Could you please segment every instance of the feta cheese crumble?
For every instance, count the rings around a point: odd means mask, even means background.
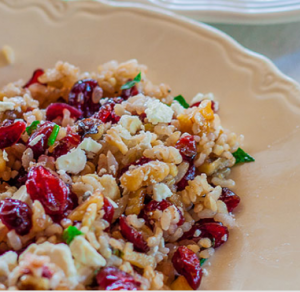
[[[147,108],[145,111],[147,118],[149,122],[155,125],[159,123],[170,123],[172,119],[174,112],[170,107],[164,104],[158,100],[152,100],[148,102],[147,103]]]
[[[68,153],[57,158],[56,163],[56,168],[59,170],[63,170],[68,173],[77,174],[84,169],[87,159],[85,153],[82,149],[78,148],[74,149],[73,149]]]

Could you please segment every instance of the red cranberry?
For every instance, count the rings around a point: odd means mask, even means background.
[[[185,277],[190,286],[196,291],[199,287],[201,282],[203,271],[202,273],[202,269],[200,266],[200,262],[197,256],[193,251],[188,248],[184,246],[180,246],[176,251],[173,256],[172,258],[172,262],[177,272]]]
[[[121,177],[127,170],[128,172],[129,167],[133,165],[134,166],[140,166],[145,164],[151,161],[151,159],[144,157],[141,158],[134,162],[128,165],[121,169],[120,174]]]
[[[188,185],[188,181],[193,180],[195,178],[196,172],[196,168],[194,164],[190,164],[190,165],[185,175],[177,184],[177,190],[180,191],[184,190],[187,185]]]
[[[141,113],[143,114],[138,115],[140,120],[144,123],[147,116],[146,113]]]
[[[43,266],[42,269],[42,277],[46,278],[51,279],[53,275],[53,273],[47,266]]]
[[[23,88],[27,88],[31,85],[37,83],[42,85],[46,85],[38,81],[38,78],[42,75],[44,74],[44,70],[42,69],[36,69],[33,73],[33,74],[31,78],[23,87]]]
[[[229,212],[231,212],[239,205],[240,201],[240,197],[234,193],[234,192],[229,189],[224,187],[223,189],[222,187],[222,193],[219,199],[219,200],[223,201],[226,205]]]
[[[65,210],[68,203],[69,188],[65,184],[61,179],[54,175],[51,171],[40,165],[32,168],[28,174],[28,178],[26,184],[27,191],[30,196],[32,200],[39,200],[43,206],[47,214],[52,215],[58,215],[63,214]]]
[[[193,136],[191,135],[185,135],[179,139],[175,147],[180,151],[180,155],[181,153],[183,159],[189,161],[193,160],[197,153],[197,149],[195,140]]]
[[[82,138],[82,139],[87,135],[97,134],[98,132],[98,128],[102,123],[103,122],[99,120],[94,118],[87,118],[89,119],[84,119],[79,121],[76,123],[78,126],[78,133]]]
[[[32,211],[26,203],[19,200],[8,198],[10,199],[4,199],[0,201],[0,218],[3,224],[10,230],[14,229],[18,235],[23,235],[28,234],[32,226]]]
[[[68,129],[67,131],[67,135],[59,141],[59,145],[55,147],[53,152],[52,155],[55,159],[56,159],[61,156],[67,154],[72,148],[76,148],[80,143],[81,141],[81,137],[77,134],[73,132],[71,131],[73,130]]]
[[[99,102],[102,97],[103,91],[99,86],[96,80],[90,79],[83,79],[85,80],[80,80],[76,83],[74,85],[69,93],[68,104],[75,107],[83,113],[83,117],[87,118],[92,116],[96,112],[99,110],[100,106]]]
[[[111,224],[112,220],[113,220],[114,212],[114,208],[110,201],[105,197],[104,198],[104,202],[103,207],[104,213],[105,211],[103,218],[105,220]]]
[[[166,200],[163,200],[160,202],[153,200],[146,205],[145,206],[142,211],[140,217],[142,217],[145,221],[148,226],[153,226],[154,224],[153,220],[151,218],[152,215],[155,210],[158,210],[163,211],[169,207],[172,206],[174,206],[177,210],[179,214],[180,218],[179,223],[178,221],[177,225],[180,226],[185,222],[185,219],[182,213],[175,205],[170,202]]]
[[[123,100],[122,98],[118,97],[114,98],[112,98],[110,99],[101,106],[98,112],[93,115],[93,119],[94,118],[101,120],[104,123],[110,122],[113,124],[117,123],[120,119],[120,117],[115,114],[114,109],[114,108],[116,104],[120,104]]]
[[[188,231],[184,233],[180,240],[187,239],[198,241],[202,238],[208,237],[209,238],[213,241],[214,241],[214,248],[216,248],[220,246],[225,242],[228,240],[229,234],[227,227],[224,226],[220,223],[214,222],[216,223],[205,223],[201,224],[197,223]],[[195,237],[195,233],[197,230],[201,231],[200,235]]]
[[[13,124],[12,121],[5,121],[0,127],[0,149],[3,149],[12,146],[19,141],[23,132],[25,131],[26,127],[26,123],[22,121],[17,121]]]
[[[32,134],[28,141],[27,146],[27,147],[32,149],[34,154],[34,157],[37,159],[40,155],[44,154],[46,150],[48,147],[48,140],[53,130],[53,128],[55,124],[51,122],[46,122],[44,123],[39,125],[38,129]],[[30,144],[37,136],[41,135],[41,139],[39,139],[39,141],[32,146],[30,146]]]
[[[125,216],[123,215],[122,214],[119,220],[120,228],[122,234],[126,239],[132,243],[133,243],[135,249],[140,252],[148,252],[150,249],[146,242],[143,238],[142,234],[136,230],[128,224]]]
[[[82,111],[70,105],[63,103],[53,103],[49,105],[46,110],[46,119],[49,121],[51,121],[57,118],[58,117],[63,117],[64,115],[63,111],[65,110],[65,109],[69,111],[70,113],[71,118],[79,119],[82,115]]]
[[[211,101],[211,108],[215,114],[217,112],[216,105],[217,104],[213,101]],[[198,101],[200,102],[197,102],[191,105],[191,107],[198,107],[201,103],[203,101]]]
[[[102,269],[97,273],[96,278],[97,282],[99,286],[99,290],[140,290],[141,284],[141,283],[137,281],[129,274],[123,271],[122,271],[116,267],[110,266],[112,267],[106,267]]]
[[[128,89],[123,89],[121,93],[121,97],[125,100],[127,100],[129,97],[134,96],[138,94],[139,94],[139,92],[136,86],[134,84],[134,86]],[[131,81],[130,79],[129,81]]]
[[[51,215],[51,217],[53,221],[58,223],[63,219],[67,217],[71,212],[73,210],[78,206],[78,199],[77,195],[70,191],[69,196],[68,194],[66,206],[62,214],[56,215]]]

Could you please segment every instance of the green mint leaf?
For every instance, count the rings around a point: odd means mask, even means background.
[[[174,97],[174,100],[178,101],[180,105],[184,107],[185,109],[189,108],[189,105],[186,101],[182,95],[177,95],[179,96]]]
[[[243,150],[240,148],[239,148],[233,153],[232,153],[236,160],[235,164],[241,163],[252,162],[256,160],[248,154]]]
[[[113,249],[112,254],[116,255],[116,256],[121,258],[124,254],[121,250],[117,249]]]
[[[64,230],[63,235],[62,237],[65,242],[69,245],[75,237],[79,235],[83,235],[83,233],[74,226],[69,226],[68,228]]]
[[[120,250],[118,249],[113,249],[112,254],[117,255],[115,256],[120,257]]]
[[[40,124],[40,121],[36,120],[37,121],[33,121],[27,128],[26,126],[26,132],[28,133],[29,137],[35,129],[37,129],[38,124]]]
[[[207,259],[205,258],[201,258],[200,261],[200,266],[201,266],[205,263]]]
[[[121,86],[121,90],[128,89],[132,88],[133,86],[141,81],[141,72],[138,73],[138,74],[133,80],[129,81],[123,85]]]
[[[50,137],[48,139],[48,146],[52,146],[54,144],[58,134],[60,127],[58,125],[54,125],[52,132],[50,135]]]

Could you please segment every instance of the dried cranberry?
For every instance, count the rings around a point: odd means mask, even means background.
[[[114,208],[110,201],[105,197],[104,196],[104,200],[103,209],[105,213],[104,214],[103,219],[110,223],[112,222],[114,214]]]
[[[143,114],[138,115],[140,120],[144,123],[147,116],[146,113],[141,113]]]
[[[122,214],[119,220],[120,228],[120,229],[123,236],[129,241],[133,243],[135,249],[140,252],[147,252],[150,250],[149,247],[146,242],[143,238],[142,234],[136,230],[128,224],[125,216],[123,215]]]
[[[32,226],[32,211],[26,203],[19,200],[8,198],[10,199],[4,199],[0,201],[0,218],[3,224],[10,230],[14,229],[18,235],[23,235],[28,234]]]
[[[179,139],[175,147],[180,151],[180,155],[181,153],[183,159],[189,161],[193,160],[197,153],[197,148],[195,140],[193,136],[191,135],[185,135]]]
[[[65,210],[68,203],[67,199],[69,194],[69,189],[61,179],[54,175],[51,171],[40,165],[32,168],[28,174],[28,178],[26,184],[27,191],[30,196],[32,200],[39,200],[43,206],[47,214],[52,215],[58,215],[63,214]]]
[[[134,162],[128,165],[121,169],[120,174],[121,177],[127,170],[128,172],[129,167],[132,166],[140,166],[145,164],[151,161],[151,159],[144,157],[141,158]]]
[[[151,217],[154,211],[157,210],[163,211],[169,207],[172,206],[174,206],[177,210],[179,214],[180,218],[178,223],[176,224],[179,226],[181,226],[185,221],[185,219],[182,213],[175,205],[170,202],[166,200],[163,200],[160,202],[153,200],[152,200],[144,207],[140,215],[145,221],[148,226],[153,226],[154,223],[152,219],[151,221]]]
[[[90,135],[97,134],[98,132],[98,128],[102,123],[103,122],[99,120],[94,118],[87,118],[89,119],[84,119],[79,121],[76,123],[78,126],[78,133],[82,138],[83,139],[86,135]]]
[[[99,286],[99,290],[140,290],[141,284],[141,283],[137,281],[129,274],[123,271],[122,271],[116,267],[106,267],[102,269],[97,273],[96,278],[97,282]]]
[[[92,116],[96,112],[99,110],[100,106],[99,102],[102,97],[103,91],[99,86],[96,80],[90,79],[83,79],[85,80],[80,80],[76,83],[74,85],[71,90],[69,94],[68,100],[68,104],[74,107],[83,112],[83,117],[87,118]]]
[[[209,238],[213,241],[214,241],[214,247],[216,248],[220,246],[225,242],[228,240],[229,234],[227,227],[224,226],[220,223],[214,222],[216,223],[205,223],[201,224],[198,223],[193,226],[190,230],[184,233],[180,240],[187,239],[198,241],[202,238],[208,237]],[[195,232],[198,230],[202,232],[200,234],[199,236],[195,236]]]
[[[202,269],[200,266],[200,262],[197,256],[193,251],[188,248],[184,246],[180,246],[176,251],[173,256],[172,258],[172,262],[177,272],[185,277],[190,286],[196,291],[199,287],[201,282],[203,271],[202,273]]]
[[[82,115],[82,111],[70,105],[63,103],[53,103],[49,105],[46,110],[46,119],[49,121],[51,121],[57,118],[58,117],[63,117],[64,115],[63,111],[65,110],[65,109],[69,111],[70,113],[71,118],[75,118],[77,119],[81,117]]]
[[[65,208],[62,214],[56,215],[51,215],[51,217],[53,221],[58,223],[63,219],[67,217],[71,212],[73,210],[78,206],[78,196],[71,191],[70,192],[67,198],[67,203]]]
[[[47,266],[43,266],[42,269],[42,274],[41,276],[45,278],[51,279],[53,275],[53,273]]]
[[[189,167],[185,175],[177,184],[177,190],[180,191],[184,190],[187,185],[188,185],[188,181],[193,180],[195,178],[196,172],[196,168],[194,164],[192,162]]]
[[[32,149],[34,154],[34,156],[36,159],[41,155],[45,153],[45,152],[48,147],[48,140],[53,130],[53,128],[55,124],[51,122],[46,122],[44,123],[39,125],[38,129],[32,134],[28,141],[27,146],[27,147]],[[41,137],[34,145],[30,146],[31,142],[36,138],[38,137],[39,136]]]
[[[27,88],[31,85],[37,83],[42,85],[46,85],[38,81],[38,78],[42,75],[44,74],[44,70],[42,69],[36,69],[33,73],[33,74],[31,78],[23,87],[23,88]]]
[[[59,143],[54,149],[51,155],[56,159],[61,156],[67,154],[71,149],[76,147],[80,144],[81,140],[81,137],[77,134],[73,132],[71,131],[73,130],[68,129],[67,131],[67,135],[59,141]]]
[[[120,117],[115,114],[114,109],[114,108],[116,104],[120,104],[123,100],[122,98],[118,97],[114,98],[111,98],[101,106],[98,112],[93,115],[93,119],[94,118],[101,120],[104,123],[110,122],[113,124],[117,123],[120,119]]]
[[[136,86],[134,84],[134,86],[128,89],[123,89],[121,93],[121,97],[126,100],[130,97],[139,94],[139,92]],[[129,80],[127,81],[132,81],[130,80]]]
[[[239,205],[240,201],[240,197],[234,193],[234,192],[229,189],[225,187],[223,188],[222,189],[222,193],[220,197],[219,196],[219,200],[223,201],[226,205],[229,212],[231,212]]]
[[[213,101],[211,101],[211,108],[215,114],[217,112],[216,105],[217,104]],[[198,107],[201,103],[203,101],[198,101],[200,102],[197,102],[191,105],[190,107]]]
[[[17,121],[13,124],[12,121],[5,121],[0,127],[0,149],[3,149],[11,146],[18,142],[23,132],[25,131],[26,127],[26,123],[22,121]]]

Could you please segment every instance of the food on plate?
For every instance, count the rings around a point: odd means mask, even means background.
[[[2,53],[6,61],[9,65],[14,64],[15,60],[15,54],[13,49],[8,45],[4,45],[1,50]]]
[[[233,212],[240,202],[240,197],[232,190],[236,184],[230,177],[231,168],[238,163],[254,161],[241,147],[243,136],[239,136],[222,127],[218,111],[219,105],[212,94],[197,94],[189,105],[182,95],[173,95],[169,86],[163,84],[155,85],[146,77],[147,67],[133,60],[122,63],[112,61],[99,67],[97,72],[80,72],[78,68],[67,63],[58,62],[53,69],[36,69],[28,82],[20,81],[8,84],[0,92],[0,258],[0,289],[98,289],[109,290],[180,289],[187,290],[198,289],[205,274],[205,261],[213,255],[216,250],[228,240],[230,230],[235,224]]]

